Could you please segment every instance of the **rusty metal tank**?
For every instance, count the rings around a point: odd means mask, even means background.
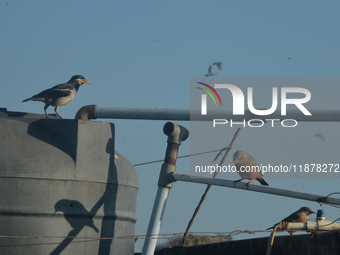
[[[2,108],[0,114],[0,254],[102,254],[134,254],[134,233],[136,218],[136,202],[138,187],[138,180],[136,172],[131,163],[119,153],[115,152],[114,141],[114,124],[109,123],[78,120],[44,119],[38,116],[24,113],[10,113]]]

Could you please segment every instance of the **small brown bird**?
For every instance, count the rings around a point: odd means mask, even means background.
[[[59,106],[65,105],[73,100],[80,86],[85,83],[92,84],[83,77],[84,76],[79,75],[75,75],[66,83],[60,84],[53,87],[49,89],[43,91],[21,102],[25,102],[30,100],[35,101],[41,101],[45,103],[44,111],[47,119],[48,118],[47,109],[50,105],[55,106],[54,110],[58,117],[62,118],[61,117],[58,112]]]
[[[245,151],[236,151],[233,156],[233,163],[231,164],[235,163],[236,168],[241,178],[240,180],[236,181],[237,182],[238,182],[244,179],[248,179],[250,180],[247,185],[248,186],[249,186],[255,178],[258,181],[263,185],[269,186],[267,182],[263,179],[262,175],[258,166],[255,159],[249,154],[244,152]]]
[[[324,142],[325,140],[325,139],[322,133],[315,134],[316,138],[317,136],[321,138],[319,139],[322,139]]]
[[[299,210],[293,213],[287,217],[282,220],[281,222],[301,222],[303,223],[308,221],[309,217],[309,215],[314,214],[316,213],[309,208],[307,207],[301,207]],[[280,223],[278,223],[273,226],[273,227],[267,229],[267,230],[272,229],[273,229]],[[288,231],[291,236],[295,231]]]
[[[222,70],[222,62],[217,62],[213,63],[213,65],[217,65],[218,68],[221,72]]]

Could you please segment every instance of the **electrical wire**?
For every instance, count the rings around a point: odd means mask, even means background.
[[[219,150],[215,150],[211,151],[203,152],[192,154],[190,154],[182,156],[178,156],[177,159],[184,158],[188,157],[201,155],[210,153],[222,151],[220,149]],[[163,162],[164,160],[163,158],[162,160],[158,160],[152,161],[141,163],[135,164],[133,165],[134,167],[137,166],[145,165],[154,163]]]

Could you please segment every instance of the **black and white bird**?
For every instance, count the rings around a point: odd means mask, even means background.
[[[65,105],[73,100],[80,86],[85,83],[92,84],[81,75],[75,75],[66,83],[60,84],[53,87],[49,89],[43,91],[33,96],[22,101],[25,102],[30,100],[35,101],[40,101],[45,103],[44,109],[46,117],[48,119],[47,109],[50,105],[55,106],[54,110],[58,117],[62,118],[61,117],[58,112],[59,106]]]

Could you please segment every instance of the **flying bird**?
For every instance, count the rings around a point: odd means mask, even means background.
[[[240,175],[241,179],[235,182],[238,182],[244,179],[248,179],[250,180],[247,185],[248,187],[251,183],[255,179],[261,183],[262,185],[269,186],[268,184],[263,178],[255,159],[249,154],[243,151],[236,151],[233,156],[233,160],[232,164],[236,163],[235,164],[237,171]]]
[[[218,68],[221,72],[222,70],[222,62],[217,62],[213,63],[213,65],[217,65]]]
[[[22,101],[25,102],[30,100],[35,101],[41,101],[45,103],[44,109],[46,117],[48,119],[47,109],[50,105],[55,106],[54,110],[58,117],[63,118],[59,115],[58,110],[59,106],[65,105],[73,100],[80,86],[85,83],[92,84],[83,77],[84,76],[79,75],[75,75],[66,83],[60,84],[53,87],[49,89],[43,91],[33,96]]]
[[[322,133],[315,134],[316,138],[317,136],[320,137],[324,142],[325,140],[325,139]]]
[[[212,69],[212,65],[210,65],[208,69],[208,74],[205,75],[206,77],[216,75],[216,73],[213,73]]]
[[[299,210],[293,213],[287,217],[282,220],[281,222],[301,222],[303,223],[308,221],[309,217],[309,215],[314,214],[316,213],[309,208],[307,207],[301,207]],[[273,226],[273,227],[267,229],[267,230],[272,229],[273,229],[280,223],[278,223]],[[295,231],[288,231],[291,236]]]

